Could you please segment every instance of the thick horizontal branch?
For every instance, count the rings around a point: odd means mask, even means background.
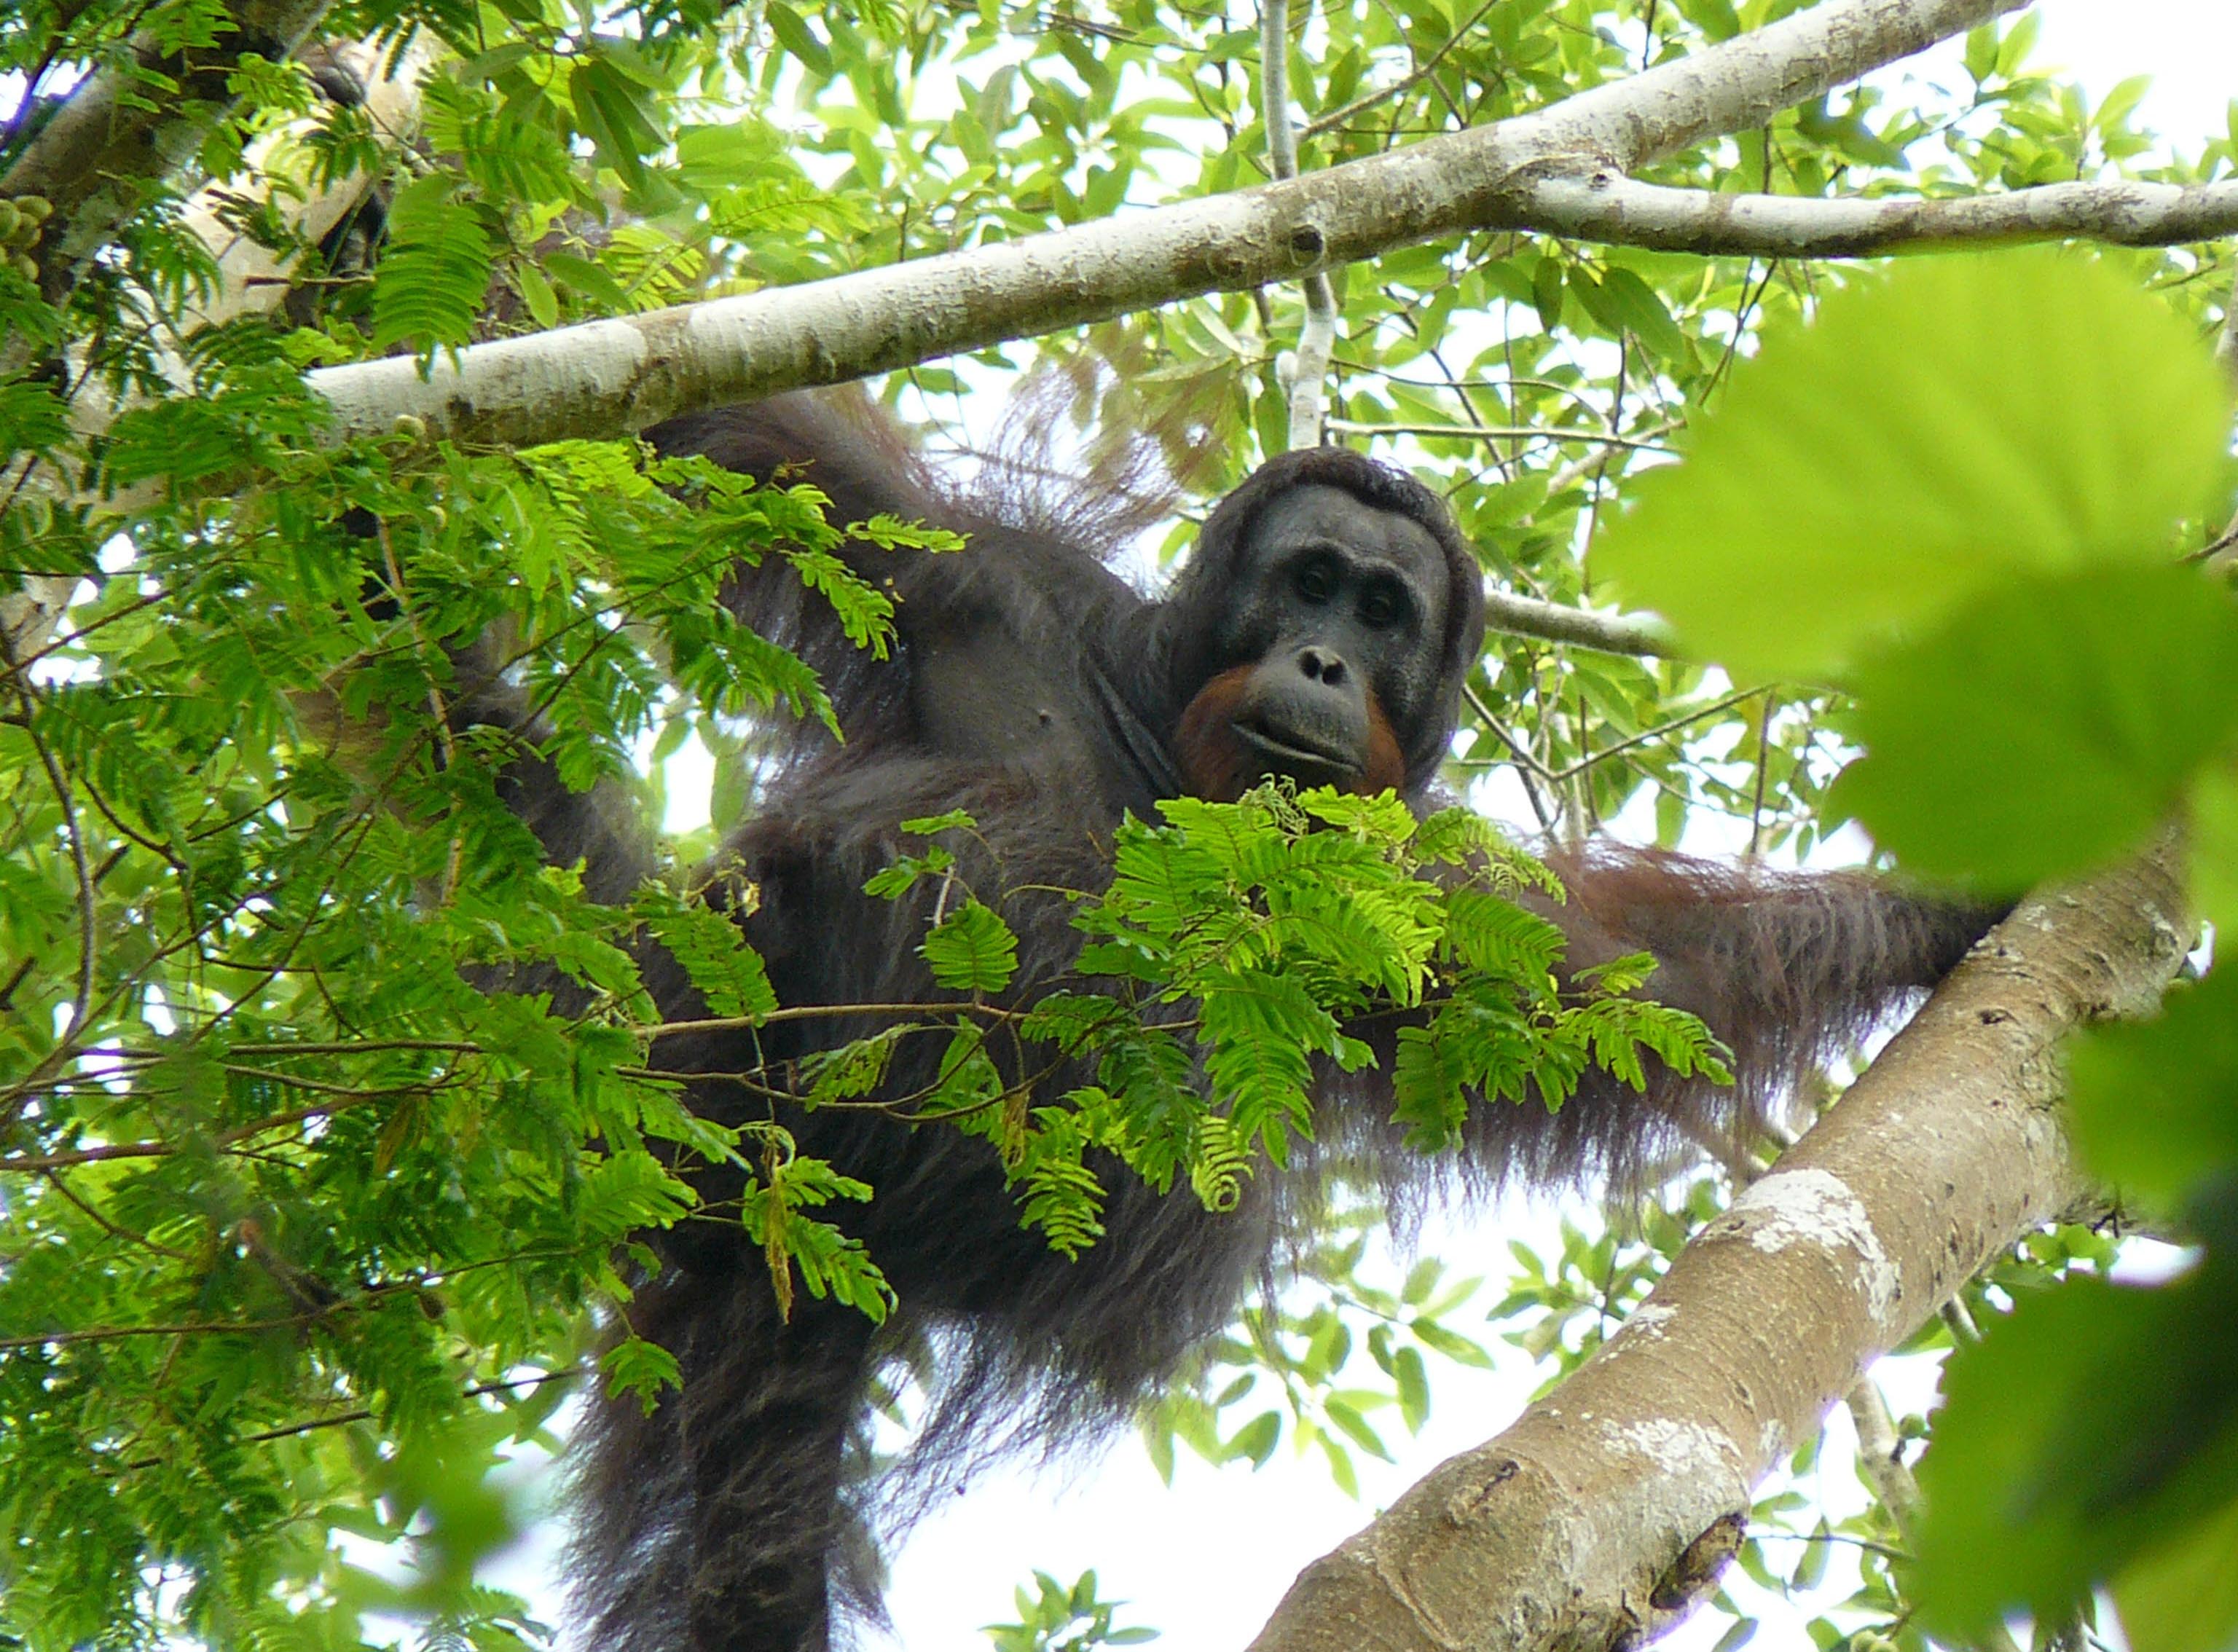
[[[1659,620],[1625,614],[1606,614],[1539,599],[1488,590],[1485,595],[1486,624],[1493,631],[1586,647],[1606,652],[1645,657],[1671,657],[1678,652],[1667,627]]]
[[[142,36],[127,43],[125,60],[103,67],[73,90],[0,177],[0,196],[43,195],[54,208],[34,251],[43,291],[52,300],[68,292],[83,268],[174,174],[191,164],[209,132],[235,102],[228,81],[246,56],[281,63],[291,56],[322,17],[329,0],[233,0],[223,9],[230,26],[211,45],[180,53],[165,50]]]
[[[507,446],[636,429],[676,413],[795,387],[838,382],[1213,292],[1254,288],[1463,230],[1533,227],[1539,192],[1553,175],[1625,172],[1700,139],[1758,125],[1776,113],[2017,6],[2021,0],[1830,0],[1760,30],[1493,127],[1450,135],[1295,179],[876,270],[476,347],[436,363],[429,378],[400,358],[320,371],[310,382],[334,405],[343,434],[384,433],[407,417],[432,436]]]
[[[1461,1646],[1508,1649],[1632,1645],[1669,1626],[1708,1589],[1743,1533],[1754,1483],[1805,1437],[1873,1360],[1912,1332],[1966,1279],[2028,1232],[2069,1210],[2079,1191],[2057,1119],[2057,1041],[2079,1021],[2154,1005],[2188,945],[2173,849],[2028,902],[1976,949],[1853,1088],[1777,1166],[1698,1234],[1619,1334],[1495,1440],[1442,1464],[1367,1529],[1304,1571],[1255,1645],[1255,1652],[1438,1652]]]
[[[1585,176],[1546,177],[1533,186],[1534,228],[1548,233],[1642,248],[1701,254],[1818,259],[1857,256],[1915,246],[2052,240],[2076,236],[2131,246],[2172,245],[2238,235],[2238,182],[2186,187],[2136,182],[2054,184],[2003,194],[1942,199],[1834,199],[1758,195],[1726,195],[1641,183],[1610,169]]]

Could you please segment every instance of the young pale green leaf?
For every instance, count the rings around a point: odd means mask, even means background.
[[[641,1338],[631,1337],[622,1339],[600,1356],[599,1365],[610,1398],[632,1393],[649,1416],[664,1389],[681,1387],[680,1369],[672,1352]]]
[[[900,830],[917,836],[930,836],[950,829],[972,829],[977,823],[973,816],[963,809],[952,809],[938,815],[905,819],[900,823]]]
[[[922,878],[945,874],[957,864],[950,851],[936,845],[919,856],[901,856],[865,881],[864,892],[876,898],[896,900],[909,892]]]
[[[1665,613],[1694,648],[1745,672],[1820,678],[1844,670],[1885,638],[1917,634],[1974,594],[2024,574],[2150,562],[2165,554],[2175,522],[2210,506],[2224,472],[2229,392],[2188,324],[2113,271],[2082,257],[2029,253],[1911,260],[1827,297],[1813,325],[1772,329],[1758,356],[1738,363],[1724,396],[1690,428],[1683,465],[1642,478],[1639,507],[1603,538],[1595,556],[1630,603]]]
[[[2178,1213],[2195,1194],[2215,1184],[2238,1184],[2238,969],[2223,967],[2199,983],[2174,988],[2153,1021],[2091,1028],[2076,1040],[2069,1054],[2070,1130],[2076,1146],[2096,1178],[2165,1212]]]
[[[1984,593],[1918,644],[1880,655],[1858,676],[1858,732],[1869,753],[1838,782],[1833,796],[1915,870],[2011,889],[2102,862],[2136,840],[2169,812],[2197,767],[2238,737],[2238,606],[2186,569],[2155,565],[2025,580]]]
[[[1082,1127],[1082,1115],[1062,1107],[1034,1109],[1034,1127],[1026,1133],[1010,1176],[1013,1185],[1024,1190],[1020,1225],[1042,1232],[1052,1249],[1069,1257],[1077,1257],[1103,1235],[1100,1219],[1105,1196],[1101,1182],[1082,1157],[1090,1144]]]

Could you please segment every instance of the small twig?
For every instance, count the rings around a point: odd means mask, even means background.
[[[1899,1562],[1910,1560],[1911,1556],[1905,1551],[1871,1539],[1844,1533],[1827,1531],[1800,1532],[1772,1530],[1759,1530],[1749,1534],[1755,1541],[1784,1540],[1802,1543],[1849,1546]]]
[[[12,642],[0,635],[0,651],[8,660],[22,710],[21,726],[41,763],[61,811],[78,889],[79,955],[76,990],[66,1029],[34,1073],[36,1078],[69,1050],[91,1014],[97,954],[97,927],[93,872],[75,798],[66,775],[37,728],[30,685],[20,671],[14,671]]]
[[[323,1417],[277,1426],[241,1436],[234,1444],[242,1445],[268,1443],[324,1429],[372,1420],[376,1416],[373,1409],[361,1407]],[[567,1381],[593,1374],[593,1367],[576,1365],[525,1378],[504,1378],[470,1385],[461,1391],[463,1398],[476,1398],[515,1389],[533,1388],[553,1381]],[[134,1459],[121,1464],[119,1471],[130,1472],[160,1465],[165,1459],[155,1456]]]
[[[1902,1442],[1882,1391],[1869,1376],[1859,1380],[1844,1400],[1857,1435],[1859,1466],[1900,1534],[1909,1541],[1914,1533],[1921,1506],[1921,1496],[1916,1478],[1902,1456]]]
[[[1552,836],[1557,819],[1539,791],[1539,783],[1547,774],[1541,763],[1514,734],[1508,730],[1472,686],[1464,684],[1463,692],[1467,700],[1487,730],[1510,750],[1526,800],[1543,832]]]
[[[175,1261],[189,1263],[196,1259],[189,1253],[162,1245],[145,1235],[120,1225],[70,1187],[57,1170],[49,1170],[43,1178],[55,1192],[109,1235]]]
[[[2215,346],[2215,360],[2234,383],[2238,383],[2238,273],[2235,273],[2231,292],[2226,298],[2225,319]],[[2194,558],[2220,571],[2238,558],[2238,518],[2235,518],[2221,534],[2195,554]],[[2238,272],[2238,261],[2234,261],[2234,272]]]
[[[182,1149],[176,1144],[157,1140],[103,1145],[35,1156],[0,1157],[0,1173],[49,1173],[58,1169],[115,1160],[174,1156]],[[388,1091],[351,1093],[332,1101],[273,1115],[222,1131],[209,1139],[211,1146],[226,1149],[257,1135],[327,1115],[385,1096],[404,1094],[426,1087],[401,1087]],[[260,1071],[257,1075],[278,1083],[294,1082],[307,1087],[327,1089],[341,1087]],[[228,1065],[228,1070],[237,1072],[255,1071]]]
[[[423,668],[429,645],[412,606],[387,519],[376,523],[376,536],[392,597],[414,642]],[[432,672],[427,677],[427,696],[437,747],[447,774],[456,768],[456,757],[448,710]],[[456,890],[463,852],[463,834],[453,826],[437,905],[447,905]]]
[[[1678,651],[1668,628],[1658,619],[1635,615],[1609,614],[1504,591],[1486,591],[1484,600],[1486,624],[1493,630],[1618,654],[1656,657],[1672,657]]]
[[[1968,1308],[1960,1298],[1953,1296],[1943,1304],[1937,1312],[1957,1345],[1963,1347],[1973,1345],[1981,1339],[1981,1333]]]
[[[1706,706],[1672,719],[1588,754],[1552,776],[1557,783],[1570,780],[1612,757],[1678,731],[1682,728],[1716,715],[1748,698],[1758,691],[1747,690],[1733,691]]]
[[[1732,691],[1710,704],[1678,717],[1595,750],[1559,770],[1539,770],[1540,774],[1551,783],[1566,783],[1609,758],[1672,733],[1721,712],[1761,691],[1754,689]]]
[[[1401,95],[1426,79],[1468,33],[1501,0],[1483,0],[1482,3],[1454,29],[1449,38],[1401,79],[1387,87],[1367,93],[1345,106],[1304,126],[1301,135],[1308,138],[1317,137],[1342,126],[1381,103]]]

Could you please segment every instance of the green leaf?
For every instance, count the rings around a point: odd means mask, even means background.
[[[599,1362],[609,1397],[618,1398],[626,1393],[635,1396],[647,1416],[654,1410],[663,1389],[681,1388],[680,1368],[674,1356],[667,1350],[642,1338],[626,1337],[605,1351]]]
[[[1916,1583],[1923,1621],[1931,1633],[1970,1640],[2008,1609],[2057,1614],[2135,1558],[2173,1544],[2238,1499],[2238,1266],[2225,1259],[2164,1288],[2140,1289],[2078,1278],[2024,1301],[1978,1344],[1955,1355],[1945,1376],[1946,1401],[1919,1474],[1927,1513],[1917,1543]]]
[[[920,949],[939,985],[952,990],[997,995],[1009,985],[1017,965],[1017,943],[1014,933],[993,910],[975,899],[968,899],[932,928]]]
[[[1614,320],[1634,334],[1645,347],[1666,361],[1684,360],[1685,354],[1685,337],[1659,294],[1632,270],[1613,266],[1603,271],[1601,285],[1605,306]]]
[[[542,262],[550,274],[605,311],[626,313],[632,307],[628,294],[612,274],[594,261],[557,250],[543,254]]]
[[[2196,768],[2238,736],[2238,605],[2187,569],[2146,566],[2023,580],[1981,595],[1920,644],[1880,655],[1859,674],[1857,731],[1869,754],[1838,783],[1833,796],[1915,870],[2012,889],[2100,862],[2132,844],[2169,813]]]
[[[1359,1446],[1378,1458],[1387,1462],[1394,1460],[1388,1449],[1354,1405],[1332,1397],[1325,1401],[1324,1408],[1331,1421]]]
[[[2152,563],[2166,557],[2175,521],[2208,508],[2223,478],[2230,404],[2224,380],[2189,326],[2109,269],[2081,257],[2030,253],[1913,259],[1829,295],[1812,327],[1774,327],[1756,358],[1737,363],[1724,398],[1688,427],[1685,463],[1641,478],[1638,508],[1602,538],[1596,560],[1631,603],[1665,613],[1691,645],[1743,672],[1821,678],[1853,664],[1875,644],[1926,630],[1968,599],[2023,576]]]
[[[2199,916],[2215,924],[2219,935],[2238,935],[2238,763],[2226,762],[2208,767],[2197,776],[2192,791],[2188,843],[2190,859],[2190,889],[2194,909]]]
[[[559,315],[557,297],[552,285],[540,270],[530,264],[521,263],[513,266],[512,274],[515,287],[532,318],[540,327],[548,329],[557,325]]]
[[[1565,285],[1565,267],[1559,259],[1552,255],[1541,255],[1533,272],[1533,286],[1535,306],[1542,327],[1551,335],[1559,327]]]
[[[2111,1590],[2130,1652],[2226,1652],[2238,1639],[2238,1508],[2236,1498],[2220,1512],[2195,1523],[2176,1538],[2142,1555],[2116,1578]]]
[[[777,998],[762,959],[744,940],[734,921],[719,910],[679,899],[665,889],[648,894],[642,903],[651,930],[682,967],[714,1016],[761,1018],[778,1008]]]
[[[836,72],[830,50],[811,29],[798,12],[782,0],[769,0],[765,14],[774,36],[783,48],[795,56],[818,77],[828,79]]]
[[[387,221],[388,241],[374,274],[373,345],[377,352],[404,342],[426,350],[468,343],[491,280],[495,248],[476,210],[454,197],[454,179],[440,172],[431,172],[404,186],[392,200]]]
[[[43,453],[64,439],[69,428],[65,406],[52,385],[42,380],[14,380],[0,383],[0,451],[10,453]]]
[[[1240,1429],[1226,1444],[1224,1456],[1227,1460],[1248,1459],[1255,1468],[1263,1468],[1271,1458],[1281,1435],[1281,1421],[1280,1413],[1270,1411],[1260,1415]]]
[[[977,824],[975,817],[968,811],[959,809],[932,816],[905,819],[899,823],[899,829],[905,833],[916,836],[930,836],[950,829],[972,829]]]
[[[645,182],[645,158],[667,142],[662,113],[650,89],[627,70],[603,48],[575,62],[568,81],[579,128],[595,143],[600,159],[614,169],[632,188]]]
[[[1430,1413],[1431,1396],[1425,1365],[1417,1349],[1402,1346],[1393,1354],[1391,1368],[1403,1421],[1410,1433],[1419,1433]]]
[[[2202,982],[2175,987],[2152,1021],[2089,1028],[2074,1041],[2069,1054],[2070,1131],[2076,1145],[2096,1177],[2165,1213],[2180,1215],[2196,1193],[2238,1177],[2238,968],[2218,968]]]

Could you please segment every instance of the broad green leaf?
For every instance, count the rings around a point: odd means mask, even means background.
[[[1642,478],[1637,509],[1605,536],[1595,559],[1631,605],[1665,613],[1694,650],[1746,673],[1824,678],[1854,664],[1877,644],[1919,635],[1970,597],[2022,576],[2152,562],[2167,555],[2176,520],[2211,506],[2224,469],[2230,396],[2208,352],[2182,320],[2109,269],[2081,257],[2031,253],[1913,259],[1829,295],[1813,325],[1774,327],[1755,358],[1737,364],[1724,397],[1689,426],[1683,464]]]
[[[2112,1593],[2130,1652],[2226,1652],[2238,1642],[2238,1497],[2220,1512],[2195,1523],[2169,1543],[2141,1556],[2114,1582]]]
[[[2208,767],[2198,776],[2192,791],[2188,843],[2190,854],[2190,893],[2196,915],[2215,924],[2219,935],[2238,935],[2238,763],[2226,762]]]
[[[1857,733],[1868,752],[1837,783],[1833,797],[1914,870],[2010,889],[2102,862],[2135,842],[2171,811],[2196,768],[2238,737],[2238,611],[2228,598],[2185,569],[2147,566],[2023,580],[1983,593],[1917,644],[1881,653],[1857,674]]]
[[[540,327],[548,329],[557,324],[559,314],[557,298],[550,282],[540,269],[530,264],[522,263],[513,266],[512,274],[515,286],[532,317]]]
[[[1953,1358],[1944,1381],[1946,1400],[1918,1476],[1928,1510],[1917,1540],[1913,1580],[1930,1633],[1970,1639],[2009,1609],[2059,1613],[2137,1557],[2173,1543],[2238,1498],[2238,1267],[2226,1261],[2162,1288],[2144,1289],[2077,1278],[2020,1304],[2012,1315]]]
[[[782,0],[771,0],[765,15],[779,43],[819,78],[829,78],[834,72],[834,64],[829,48],[815,35],[799,12]]]
[[[1225,1456],[1228,1460],[1248,1459],[1255,1469],[1263,1467],[1271,1457],[1281,1436],[1281,1420],[1280,1413],[1270,1411],[1261,1414],[1237,1431],[1226,1444]]]
[[[2069,1052],[2070,1133],[2096,1178],[2164,1213],[2179,1213],[2191,1196],[2215,1182],[2238,1178],[2238,968],[2224,967],[2199,982],[2172,988],[2159,1014],[2150,1021],[2092,1028],[2077,1037]]]
[[[1611,266],[1602,273],[1602,290],[1606,310],[1656,355],[1666,360],[1683,360],[1685,347],[1684,337],[1662,299],[1644,279],[1630,269]]]

